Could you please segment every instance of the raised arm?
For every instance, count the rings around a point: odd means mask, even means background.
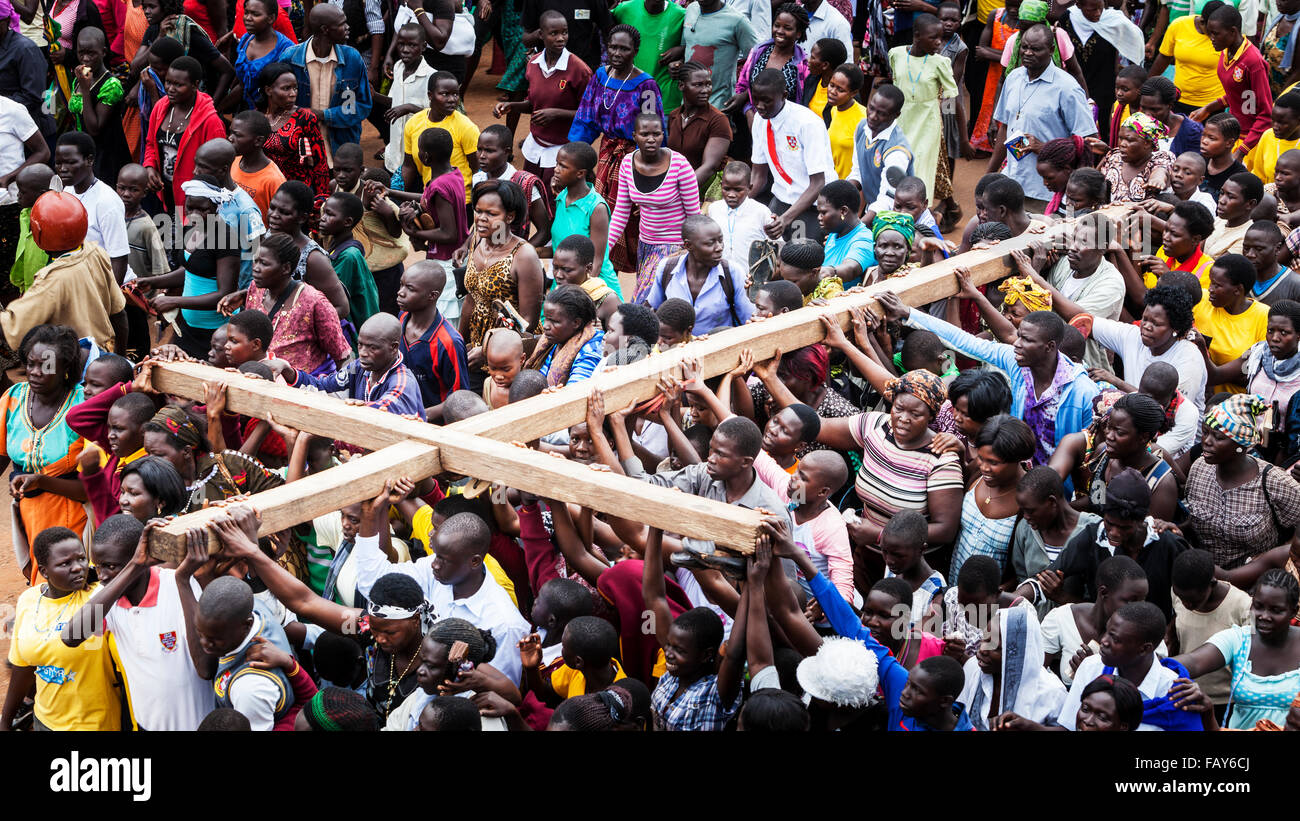
[[[667,647],[669,632],[673,619],[666,594],[662,548],[663,531],[657,528],[651,528],[646,543],[643,574],[642,592],[646,611],[652,618],[656,637],[661,647]]]
[[[160,519],[147,523],[138,543],[136,551],[131,560],[109,583],[101,586],[64,626],[60,638],[67,647],[76,647],[92,636],[101,634],[107,612],[113,605],[139,577],[141,573],[149,573],[148,543],[151,533],[162,523]]]

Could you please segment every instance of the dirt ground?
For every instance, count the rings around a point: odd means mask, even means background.
[[[9,642],[9,622],[12,617],[13,604],[26,587],[25,580],[20,576],[12,551],[8,546],[11,540],[10,501],[7,480],[0,501],[0,548],[0,651],[7,657]],[[466,114],[481,128],[502,121],[494,118],[491,111],[499,96],[495,86],[498,77],[486,74],[484,67],[490,65],[490,56],[485,54],[480,64],[480,70],[471,81],[465,102]],[[973,214],[973,192],[975,184],[985,171],[987,160],[966,161],[958,160],[954,183],[957,201],[962,204],[967,218]],[[363,146],[368,165],[378,165],[373,155],[384,147],[380,136],[370,124],[363,125]],[[528,120],[526,116],[521,118],[516,130],[516,143],[527,133]],[[0,693],[7,689],[8,677],[7,666],[0,664]]]

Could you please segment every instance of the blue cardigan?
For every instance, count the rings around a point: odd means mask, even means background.
[[[331,150],[336,151],[340,145],[350,142],[359,143],[361,138],[361,125],[372,109],[372,98],[365,63],[357,49],[346,45],[335,45],[335,81],[329,108],[324,111],[324,123]],[[292,66],[298,81],[298,106],[311,108],[310,78],[306,68],[307,53],[313,37],[283,52],[281,59]]]
[[[949,323],[931,316],[920,310],[912,309],[907,321],[908,325],[933,332],[947,345],[961,354],[990,364],[1002,370],[1008,378],[1012,393],[1011,415],[1023,419],[1027,400],[1034,390],[1033,382],[1024,378],[1021,367],[1015,360],[1014,346],[976,337]],[[1085,367],[1073,362],[1073,381],[1062,391],[1055,419],[1055,446],[1059,446],[1065,436],[1085,430],[1091,423],[1093,412],[1092,400],[1099,393],[1096,384],[1089,377]]]
[[[882,645],[874,638],[839,592],[823,574],[819,573],[808,582],[828,621],[839,635],[860,641],[878,658],[878,677],[889,714],[888,731],[933,731],[932,727],[902,713],[899,700],[909,678],[909,671]],[[954,731],[971,731],[975,730],[962,704],[954,701],[953,708],[958,717]]]

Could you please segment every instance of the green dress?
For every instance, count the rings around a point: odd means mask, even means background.
[[[522,16],[518,0],[504,0],[503,5],[501,28],[501,41],[505,51],[506,67],[497,85],[497,89],[508,92],[516,92],[526,88],[525,71],[527,55],[522,41],[523,33]]]
[[[940,157],[940,144],[943,138],[941,99],[955,98],[958,93],[950,61],[939,54],[914,57],[909,54],[911,46],[900,46],[890,50],[889,57],[894,83],[906,96],[901,116],[897,120],[913,150],[915,174],[925,182],[928,197],[934,198],[936,170]]]
[[[590,218],[596,207],[603,207],[609,212],[609,206],[595,189],[591,188],[588,194],[571,205],[567,204],[567,192],[562,192],[556,199],[556,207],[552,227],[552,245],[555,249],[567,237],[574,234],[590,237]],[[614,270],[608,249],[602,249],[604,253],[600,277],[622,301],[623,299],[617,275]]]

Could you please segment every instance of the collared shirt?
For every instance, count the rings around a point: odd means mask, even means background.
[[[675,487],[684,492],[699,497],[752,509],[763,508],[785,518],[793,534],[793,522],[785,502],[754,472],[752,484],[741,497],[732,502],[728,498],[727,485],[723,482],[715,480],[708,473],[707,464],[698,463],[676,471],[669,471],[641,476],[648,483],[664,487]]]
[[[465,599],[455,599],[452,586],[437,581],[432,569],[433,556],[427,556],[414,562],[390,563],[379,548],[378,536],[358,536],[355,541],[356,571],[356,591],[368,597],[375,582],[387,573],[400,573],[416,580],[420,585],[428,602],[434,607],[437,618],[463,618],[481,629],[491,631],[500,649],[490,663],[517,684],[521,682],[522,670],[518,652],[512,650],[522,638],[530,632],[530,626],[517,609],[506,592],[487,571],[483,570],[483,581],[477,592]]]
[[[772,183],[772,194],[779,201],[791,206],[809,188],[811,175],[822,173],[826,182],[837,179],[827,128],[822,119],[805,107],[787,102],[771,121],[756,114],[752,127],[753,146],[752,163],[767,165]]]
[[[1071,74],[1053,65],[1048,65],[1037,79],[1031,79],[1023,66],[1011,71],[1007,76],[993,116],[995,120],[1005,124],[1007,140],[1029,134],[1044,143],[1054,139],[1076,136],[1085,137],[1095,135],[1097,131],[1085,94]],[[1019,159],[1007,152],[1007,175],[1021,184],[1027,197],[1049,201],[1053,196],[1036,171],[1037,155],[1030,153]]]
[[[710,270],[697,296],[692,294],[685,269],[687,255],[681,255],[665,289],[663,285],[664,266],[673,261],[671,257],[664,259],[657,268],[647,302],[655,310],[668,298],[681,298],[692,304],[696,315],[694,333],[698,335],[745,324],[753,314],[755,309],[746,292],[744,278],[747,268],[737,270],[724,261]],[[721,278],[724,274],[724,265],[729,271],[733,285],[732,299],[729,306],[726,293],[721,283]]]
[[[400,349],[407,366],[416,377],[424,406],[431,407],[441,403],[453,392],[467,387],[468,383],[465,345],[462,337],[441,314],[419,339],[412,343],[408,343],[405,334],[410,318],[409,312],[401,315],[402,334],[400,338]]]
[[[319,57],[312,46],[313,37],[308,41],[305,54],[306,66],[311,85],[310,94],[311,108],[322,112],[330,107],[335,79],[335,69],[339,63],[336,50],[332,49],[326,57]]]
[[[738,691],[730,705],[723,704],[718,688],[717,676],[713,674],[706,675],[684,689],[678,678],[669,672],[659,679],[658,684],[652,695],[654,726],[657,731],[705,731],[720,732],[738,711],[742,698],[742,693]]]
[[[842,13],[824,0],[816,10],[810,14],[806,42],[810,47],[819,40],[828,38],[839,40],[846,47],[846,53],[851,59],[854,52],[851,25]],[[900,31],[906,27],[899,26]]]
[[[1098,521],[1072,537],[1066,547],[1048,567],[1063,574],[1066,585],[1080,586],[1084,600],[1095,600],[1097,593],[1095,580],[1098,567],[1105,560],[1115,555],[1115,549],[1109,545],[1103,522]],[[1144,543],[1134,560],[1146,571],[1150,586],[1147,600],[1160,607],[1168,620],[1172,615],[1171,573],[1175,558],[1190,547],[1183,537],[1172,532],[1156,533],[1149,516],[1146,522],[1147,530]],[[1034,579],[1028,581],[1037,594],[1036,600],[1042,600],[1041,590]]]
[[[540,52],[531,62],[537,65],[543,76],[548,78],[557,71],[563,71],[567,69],[569,58],[571,53],[565,48],[561,52],[559,57],[553,65],[549,65],[546,61],[546,56],[545,51]]]
[[[382,6],[379,0],[363,0],[363,10],[367,32],[371,34],[384,34],[386,30]],[[345,0],[329,0],[329,2],[337,8],[345,11]],[[357,32],[349,32],[354,38]]]
[[[394,77],[389,93],[393,108],[410,103],[423,108],[427,106],[428,96],[427,91],[428,79],[436,70],[422,58],[418,58],[415,70],[408,73],[403,62],[399,60],[394,67]],[[405,125],[414,114],[408,114],[393,120],[389,127],[389,143],[385,149],[384,164],[390,172],[400,171],[403,159],[403,136]]]
[[[1102,674],[1106,665],[1096,653],[1084,659],[1077,669],[1069,691],[1062,706],[1059,721],[1060,725],[1070,730],[1076,730],[1077,714],[1081,703],[1083,690],[1094,680]],[[1167,695],[1178,676],[1175,672],[1163,666],[1153,652],[1150,668],[1143,680],[1137,687],[1144,701],[1159,698]],[[1143,722],[1136,729],[1140,731],[1157,731],[1161,728]]]
[[[345,392],[349,398],[362,400],[368,406],[399,415],[414,414],[423,420],[425,416],[418,382],[404,363],[404,357],[399,349],[396,361],[388,370],[377,376],[367,370],[355,359],[342,369],[326,376],[314,376],[303,371],[295,370],[290,385],[296,387],[305,385],[327,393]]]
[[[746,197],[736,209],[730,208],[725,201],[720,199],[708,204],[707,213],[722,229],[724,244],[724,257],[733,270],[748,271],[750,266],[750,251],[754,242],[767,240],[764,227],[772,215],[767,206],[750,197]]]
[[[123,596],[111,606],[105,616],[105,628],[113,637],[114,658],[123,670],[133,718],[141,729],[150,731],[177,730],[193,731],[214,706],[213,691],[210,683],[199,677],[188,651],[185,622],[175,576],[176,571],[155,566],[149,569],[149,581],[145,594],[137,605]],[[202,590],[192,578],[190,584],[197,599]]]
[[[232,680],[228,696],[232,707],[248,718],[252,731],[269,731],[274,728],[276,707],[284,696],[277,681],[267,676],[259,675],[243,675]],[[232,656],[242,652],[261,631],[265,618],[255,607],[252,615],[253,623],[249,632],[237,648],[226,656]]]

